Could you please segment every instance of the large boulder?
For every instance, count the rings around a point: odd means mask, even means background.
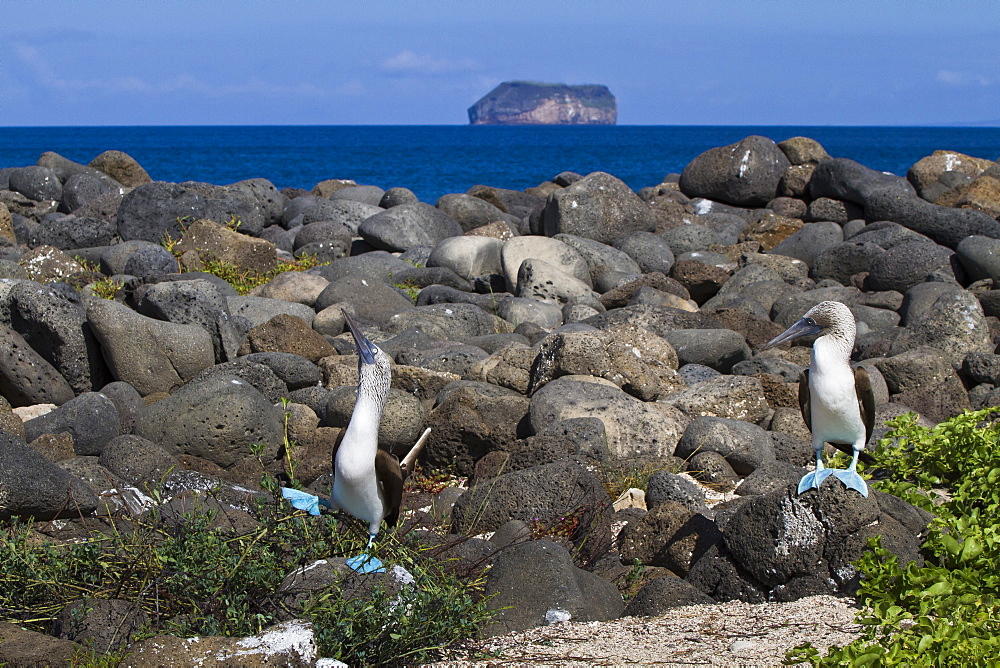
[[[695,157],[684,169],[679,184],[682,192],[689,197],[701,197],[733,205],[747,207],[762,206],[776,197],[778,184],[785,170],[790,164],[788,158],[773,141],[765,137],[752,135],[734,144],[713,148]]]
[[[224,187],[205,184],[153,182],[135,188],[123,198],[117,217],[118,231],[123,240],[135,239],[159,243],[167,234],[176,239],[183,235],[185,226],[194,220],[207,219],[223,226],[237,219],[241,222],[241,229],[259,232],[263,227],[263,218],[256,203],[249,201],[236,192],[228,191]]]
[[[903,178],[871,169],[855,161],[844,158],[833,158],[819,163],[813,173],[808,186],[809,194],[813,199],[825,197],[837,200],[842,200],[865,206],[872,194],[878,191],[906,196],[914,196],[913,187]],[[878,218],[869,218],[869,220],[897,220],[889,215]]]
[[[220,374],[207,376],[202,381],[188,384],[169,396],[148,406],[143,412],[136,430],[138,435],[159,444],[174,456],[189,454],[212,462],[227,469],[242,460],[252,459],[251,446],[264,444],[263,461],[273,461],[283,440],[283,413],[247,382],[234,375]]]
[[[538,540],[512,545],[504,549],[495,560],[487,579],[486,590],[489,608],[496,613],[483,632],[487,637],[565,621],[606,621],[620,617],[625,607],[621,595],[614,585],[598,576],[575,567],[566,548],[547,540]]]
[[[458,223],[441,210],[422,202],[411,204],[405,204],[382,211],[364,220],[358,228],[359,234],[374,247],[392,252],[405,251],[411,248],[423,246],[433,246],[449,237],[463,235],[463,230]]]
[[[892,220],[949,248],[955,248],[962,240],[971,235],[979,235],[994,238],[1000,238],[1000,222],[983,212],[971,209],[956,209],[926,202],[915,195],[902,193],[895,189],[882,189],[871,193],[865,203],[865,218],[869,221]]]
[[[97,508],[98,498],[93,489],[81,480],[71,475],[47,459],[39,452],[11,434],[0,430],[0,520],[7,520],[13,517],[26,519],[32,517],[39,521],[90,514]]]
[[[656,458],[672,455],[677,444],[689,420],[678,410],[659,402],[644,402],[629,395],[607,381],[598,382],[591,376],[563,376],[548,383],[535,392],[531,400],[530,417],[532,428],[538,433],[546,425],[559,420],[581,417],[597,417],[604,423],[611,457],[618,459],[628,459],[638,457]],[[586,382],[585,378],[596,382]]]
[[[25,406],[41,403],[63,404],[74,397],[73,389],[59,371],[40,355],[15,331],[0,322],[0,394],[14,406]]]
[[[170,323],[141,315],[118,303],[98,298],[89,298],[85,302],[89,324],[101,347],[113,377],[130,384],[143,396],[156,392],[169,391],[194,377],[201,370],[214,364],[215,356],[210,334],[200,326]],[[136,341],[143,341],[143,346],[136,345]]]
[[[635,231],[654,231],[657,219],[651,209],[620,180],[604,172],[595,172],[566,187],[551,194],[547,202],[542,216],[544,232],[548,237],[560,234],[571,234],[609,244],[619,237]]]

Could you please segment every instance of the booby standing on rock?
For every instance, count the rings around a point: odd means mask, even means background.
[[[864,368],[851,369],[850,359],[856,336],[856,321],[848,307],[837,301],[824,301],[811,309],[783,333],[766,344],[765,349],[802,336],[820,334],[813,344],[809,368],[801,373],[799,384],[799,402],[803,417],[812,434],[812,444],[816,454],[816,469],[800,479],[798,494],[820,485],[830,475],[837,477],[849,488],[868,496],[867,484],[856,471],[857,461],[873,431],[875,415],[875,402],[869,375]],[[853,453],[851,464],[847,470],[825,468],[822,453],[825,442],[851,446]]]
[[[395,526],[399,516],[404,482],[413,471],[416,459],[431,429],[426,430],[401,463],[390,453],[378,447],[378,429],[388,397],[391,378],[389,357],[365,336],[356,322],[345,312],[346,323],[354,338],[359,358],[358,363],[359,376],[356,401],[350,421],[333,453],[334,482],[330,501],[290,488],[283,488],[283,495],[295,507],[318,516],[320,504],[334,510],[341,509],[369,524],[369,539],[365,554],[347,560],[347,565],[359,572],[380,572],[382,563],[369,553],[384,518],[389,527]]]

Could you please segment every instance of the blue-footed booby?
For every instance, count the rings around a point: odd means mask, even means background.
[[[426,430],[401,463],[395,456],[378,447],[378,430],[388,397],[391,378],[389,357],[363,334],[358,324],[345,312],[346,323],[354,339],[358,355],[359,375],[356,400],[351,418],[346,429],[342,431],[333,453],[334,479],[330,501],[290,488],[283,488],[283,495],[296,508],[318,515],[320,505],[334,510],[341,509],[368,524],[370,538],[363,554],[347,560],[348,566],[359,572],[379,572],[383,568],[381,562],[369,553],[384,519],[390,528],[396,525],[400,511],[404,481],[413,471],[416,459],[431,429]]]
[[[856,321],[848,307],[837,301],[825,301],[812,308],[783,333],[766,344],[765,349],[802,336],[820,334],[813,344],[809,368],[803,371],[799,381],[799,402],[803,417],[812,434],[812,444],[816,454],[816,469],[801,478],[798,493],[820,485],[830,475],[837,477],[849,488],[868,496],[867,484],[856,471],[857,462],[874,428],[875,402],[869,375],[864,368],[851,369],[850,359],[856,336]],[[826,442],[836,445],[851,446],[853,454],[851,464],[847,470],[825,468],[822,453]]]

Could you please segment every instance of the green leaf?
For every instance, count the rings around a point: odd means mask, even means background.
[[[968,536],[963,543],[959,560],[964,563],[978,558],[983,552],[983,546],[980,540],[974,536]]]

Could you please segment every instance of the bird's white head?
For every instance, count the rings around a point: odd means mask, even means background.
[[[784,332],[767,343],[763,348],[769,348],[800,337],[813,335],[830,336],[843,341],[850,349],[854,343],[856,332],[856,326],[855,319],[849,308],[841,302],[833,301],[825,301],[818,304],[806,312],[803,316]]]
[[[344,311],[345,321],[354,339],[358,356],[359,380],[358,384],[359,390],[370,392],[383,404],[388,392],[391,379],[390,362],[388,355],[366,337],[358,324],[348,313]]]

